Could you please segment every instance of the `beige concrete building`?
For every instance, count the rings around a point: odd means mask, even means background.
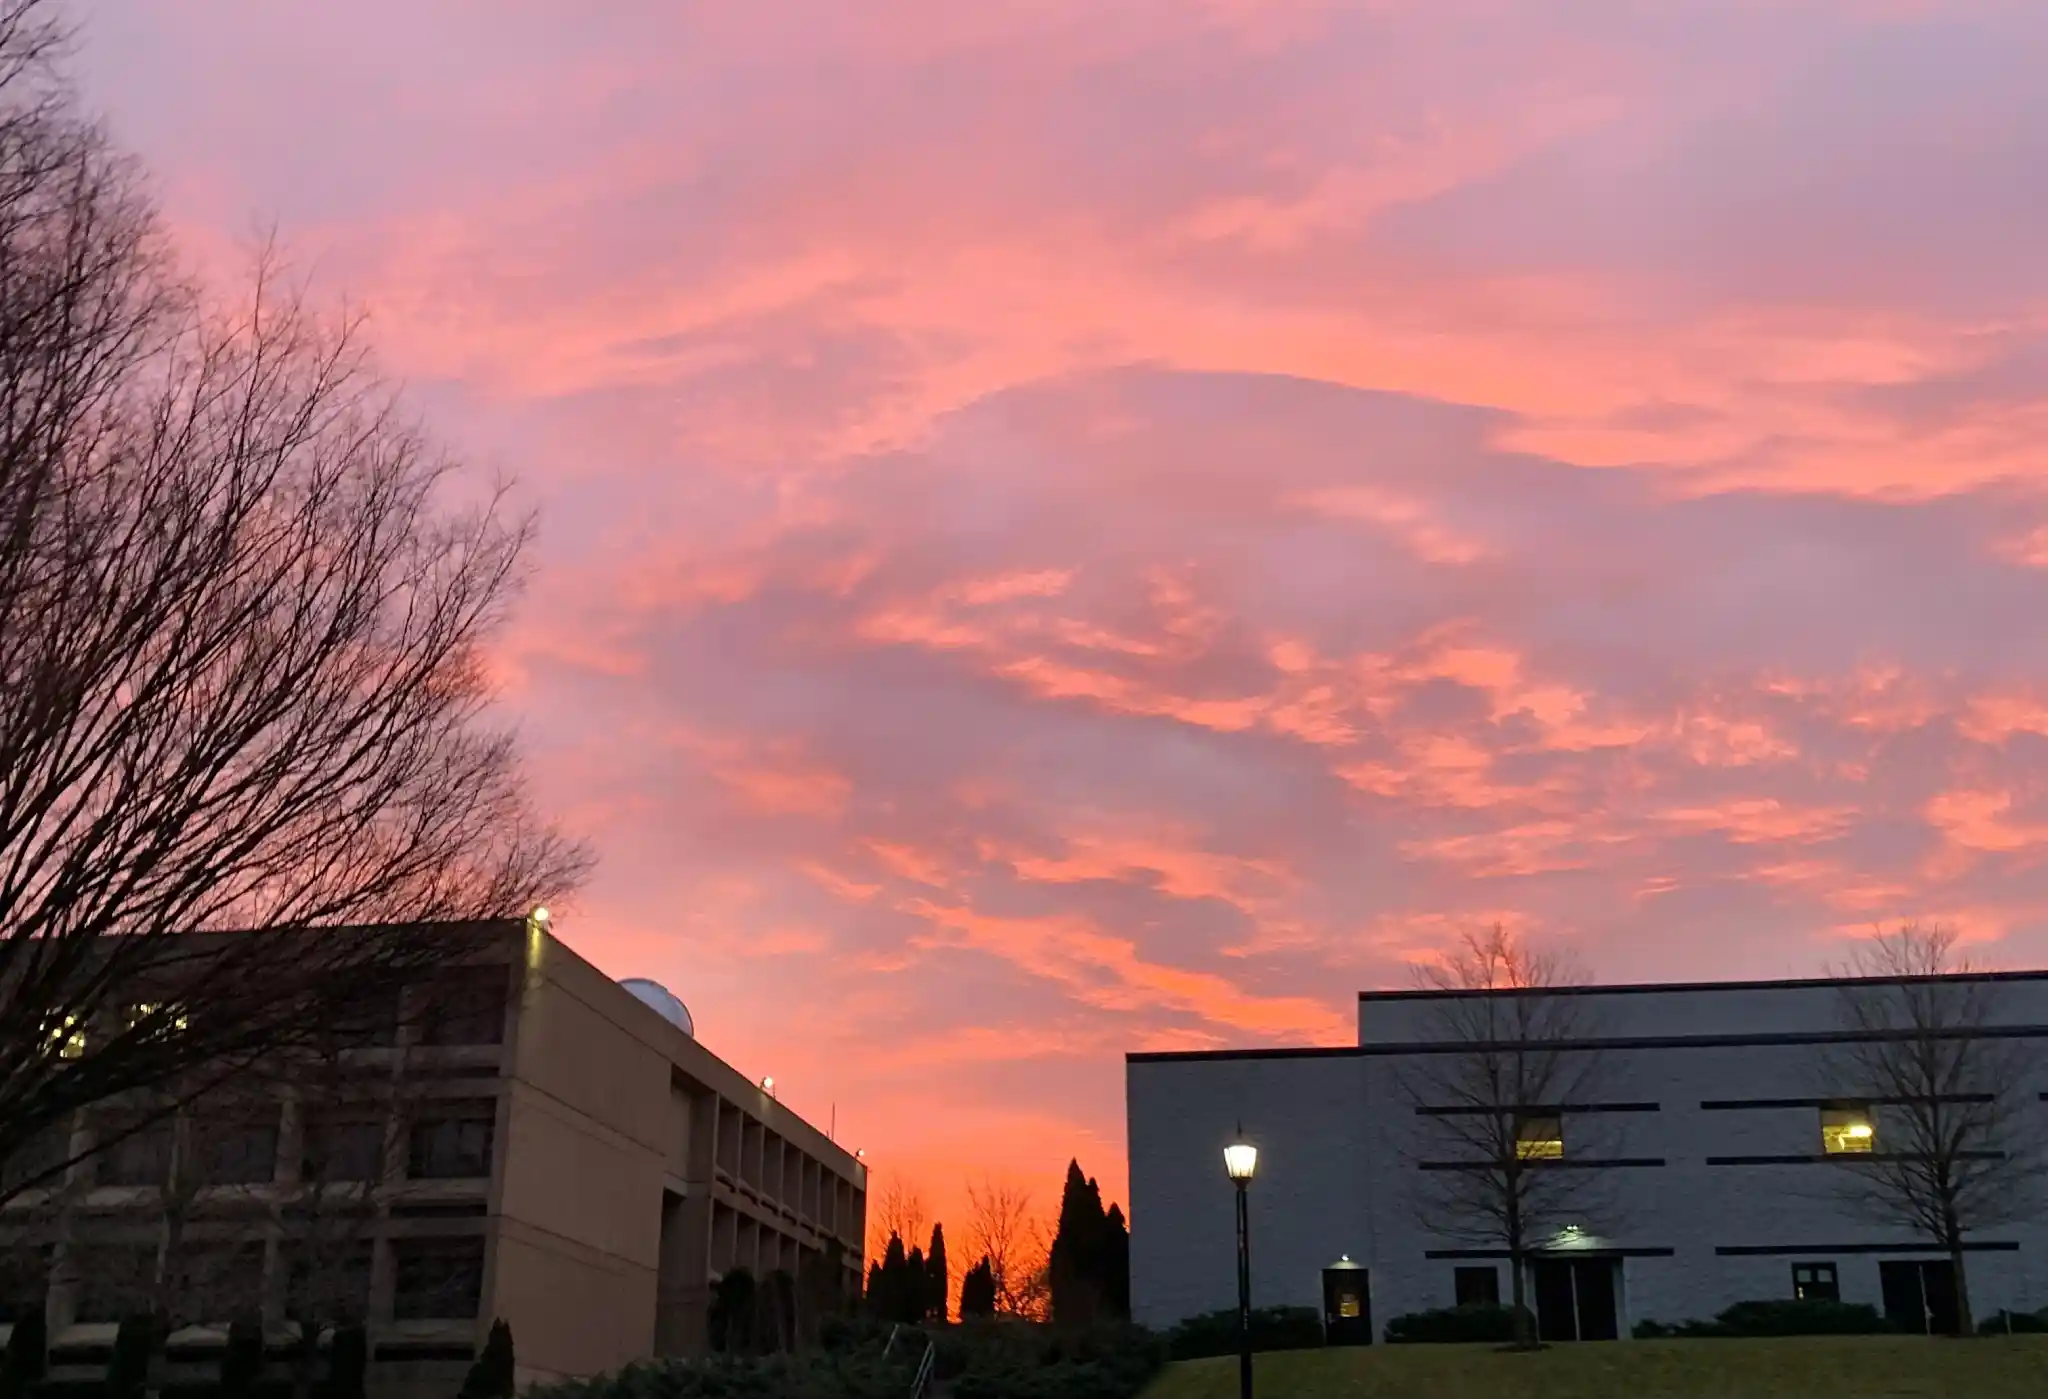
[[[230,1315],[259,1310],[276,1325],[313,1255],[304,1208],[314,1176],[344,1204],[331,1273],[371,1336],[374,1389],[452,1389],[495,1317],[511,1323],[523,1383],[608,1371],[643,1357],[701,1352],[711,1286],[727,1269],[787,1270],[811,1287],[859,1289],[865,1228],[865,1166],[697,1041],[680,1003],[649,983],[614,983],[531,919],[489,926],[482,959],[439,976],[392,1007],[390,1030],[346,1051],[348,1072],[382,1086],[403,1072],[406,1091],[330,1101],[285,1080],[227,1106],[194,1110],[79,1162],[61,1187],[24,1193],[0,1212],[0,1304],[45,1308],[57,1370],[101,1362],[117,1321],[152,1285],[176,1302],[174,1346],[204,1349]],[[74,1129],[74,1150],[105,1117],[87,1112]]]

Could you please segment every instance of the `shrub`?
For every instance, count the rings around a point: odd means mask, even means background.
[[[1254,1309],[1251,1315],[1252,1348],[1256,1352],[1276,1351],[1321,1347],[1324,1343],[1322,1319],[1317,1309],[1301,1307],[1273,1307]],[[1187,1317],[1167,1334],[1167,1347],[1173,1359],[1192,1359],[1236,1354],[1239,1350],[1238,1313],[1234,1308]]]
[[[1979,1323],[1978,1332],[1982,1335],[2023,1334],[2048,1334],[2048,1318],[2037,1312],[2014,1312],[2000,1311]]]
[[[1468,1343],[1479,1342],[1506,1343],[1514,1340],[1514,1314],[1511,1308],[1496,1304],[1472,1304],[1421,1311],[1393,1318],[1386,1326],[1385,1336],[1388,1343]]]
[[[1874,1306],[1818,1300],[1784,1299],[1761,1299],[1736,1303],[1723,1310],[1713,1321],[1690,1320],[1673,1324],[1647,1320],[1636,1323],[1631,1332],[1637,1339],[1727,1337],[1766,1337],[1879,1334],[1891,1328]]]
[[[260,1321],[246,1318],[231,1322],[221,1358],[218,1394],[221,1399],[249,1399],[263,1371],[265,1339]]]
[[[515,1352],[509,1325],[500,1318],[494,1321],[484,1347],[470,1368],[459,1393],[458,1399],[513,1399],[516,1376]]]
[[[132,1314],[120,1320],[104,1379],[104,1392],[108,1399],[141,1399],[145,1389],[150,1356],[155,1348],[158,1329],[154,1318],[144,1315]]]
[[[47,1371],[48,1349],[47,1323],[42,1307],[38,1305],[17,1313],[3,1360],[0,1360],[0,1399],[24,1399],[44,1377]]]
[[[336,1328],[331,1341],[324,1399],[364,1399],[369,1359],[367,1332],[361,1324]]]

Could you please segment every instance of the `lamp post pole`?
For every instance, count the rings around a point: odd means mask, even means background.
[[[1240,1124],[1235,1140],[1224,1151],[1226,1171],[1234,1187],[1240,1353],[1240,1399],[1253,1399],[1253,1388],[1248,1209],[1248,1187],[1255,1173],[1258,1154],[1257,1147],[1246,1141]]]
[[[1240,1399],[1253,1399],[1251,1317],[1247,1179],[1238,1179],[1235,1183],[1238,1299],[1240,1330]]]

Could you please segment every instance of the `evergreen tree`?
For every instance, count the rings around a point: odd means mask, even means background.
[[[1124,1215],[1119,1206],[1112,1204],[1108,1210],[1105,1223],[1104,1272],[1105,1301],[1108,1316],[1117,1320],[1128,1320],[1130,1315],[1129,1234]]]
[[[985,1256],[963,1275],[960,1299],[960,1315],[962,1322],[992,1317],[995,1313],[996,1297],[995,1281],[990,1260]]]
[[[950,1278],[942,1224],[934,1223],[929,1249],[926,1256],[926,1267],[929,1279],[925,1292],[925,1315],[941,1324],[948,1320],[950,1293]]]
[[[898,1312],[894,1319],[907,1325],[916,1325],[923,1322],[929,1309],[929,1271],[921,1248],[912,1247],[902,1273],[898,1293]]]
[[[883,1265],[879,1260],[870,1264],[863,1298],[863,1302],[868,1314],[879,1318],[886,1314],[882,1304],[885,1286]]]
[[[892,1231],[879,1270],[871,1274],[869,1304],[870,1313],[880,1320],[899,1322],[907,1320],[904,1313],[911,1299],[906,1297],[906,1279],[908,1264],[903,1239]]]
[[[364,1399],[369,1359],[368,1342],[366,1328],[359,1324],[339,1328],[334,1332],[329,1352],[328,1379],[326,1399]]]
[[[1083,1175],[1077,1161],[1070,1160],[1062,1197],[1056,1232],[1049,1259],[1049,1278],[1053,1321],[1057,1324],[1085,1326],[1105,1315],[1108,1302],[1106,1251],[1107,1222],[1097,1181]]]
[[[716,1352],[748,1353],[755,1339],[757,1291],[755,1279],[747,1268],[736,1267],[727,1270],[715,1286],[707,1314],[707,1324],[710,1344]]]
[[[145,1392],[150,1357],[156,1345],[157,1326],[154,1318],[143,1314],[131,1314],[122,1318],[119,1323],[104,1377],[104,1392],[108,1399],[140,1399]]]
[[[472,1365],[459,1392],[458,1399],[513,1399],[516,1380],[515,1356],[511,1332],[508,1323],[500,1319],[493,1322],[485,1346]]]
[[[263,1371],[265,1338],[260,1320],[241,1317],[230,1324],[222,1354],[218,1386],[219,1399],[247,1399],[254,1391]]]
[[[0,1363],[0,1399],[24,1399],[43,1379],[47,1371],[48,1346],[47,1325],[43,1304],[39,1301],[16,1314],[4,1358]]]

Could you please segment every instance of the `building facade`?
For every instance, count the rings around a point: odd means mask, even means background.
[[[1526,1279],[1546,1339],[1627,1337],[1635,1321],[1708,1318],[1736,1301],[1805,1295],[1873,1304],[1906,1328],[1943,1329],[1947,1260],[1912,1230],[1854,1209],[1843,1186],[1861,1152],[1885,1150],[1888,1108],[1882,1098],[1845,1099],[1829,1058],[1854,1040],[1839,1015],[1845,982],[1815,981],[1597,987],[1573,993],[1579,1026],[1573,1050],[1598,1067],[1582,1100],[1530,1105],[1521,1128],[1527,1154],[1598,1181],[1583,1217],[1554,1222]],[[1220,1153],[1239,1128],[1261,1150],[1249,1202],[1254,1304],[1321,1307],[1333,1337],[1372,1341],[1394,1315],[1511,1295],[1505,1251],[1432,1226],[1428,1172],[1449,1170],[1438,1118],[1471,1109],[1425,1101],[1431,1066],[1462,1049],[1445,1038],[1442,992],[1362,994],[1356,1047],[1129,1054],[1127,1068],[1133,1310],[1138,1320],[1157,1326],[1236,1304],[1233,1204]],[[2048,1304],[2048,1232],[2037,1215],[1969,1237],[1965,1262],[1976,1314]],[[1980,1032],[1998,1044],[2048,1047],[2048,973],[1984,976],[1991,1010]],[[2048,1113],[2048,1068],[2030,1051],[2001,1090],[2018,1113]]]
[[[865,1231],[865,1165],[698,1042],[678,1001],[646,983],[614,983],[535,922],[512,920],[482,929],[481,952],[399,996],[321,1079],[306,1068],[251,1076],[231,1098],[218,1096],[80,1160],[59,1184],[18,1195],[0,1214],[9,1321],[28,1305],[45,1310],[57,1377],[102,1363],[118,1319],[152,1296],[173,1308],[172,1352],[206,1348],[233,1315],[260,1314],[277,1326],[319,1269],[326,1315],[358,1318],[368,1331],[376,1391],[451,1393],[495,1318],[512,1325],[522,1384],[609,1371],[645,1357],[701,1353],[712,1286],[730,1268],[802,1279],[806,1301],[858,1291]],[[80,1114],[71,1140],[78,1151],[119,1107]]]

